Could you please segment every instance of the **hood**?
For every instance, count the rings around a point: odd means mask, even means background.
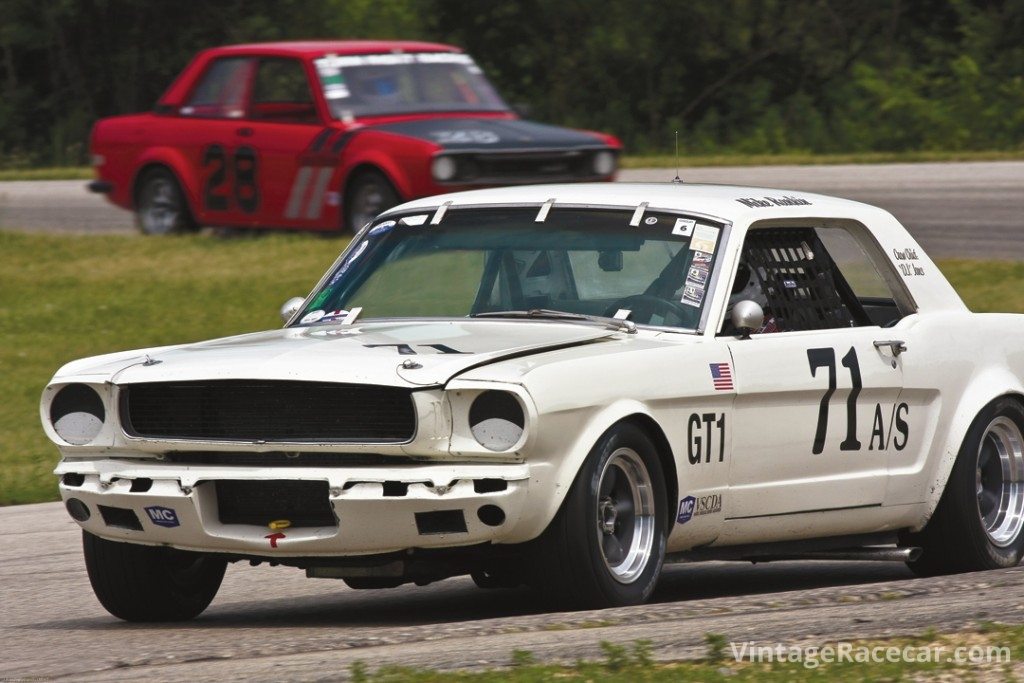
[[[596,327],[541,321],[457,321],[372,322],[352,325],[318,325],[257,333],[159,350],[139,351],[116,363],[104,358],[101,363],[115,384],[150,382],[231,379],[293,380],[407,386],[442,385],[460,372],[508,357],[583,344],[613,336],[615,332]],[[81,374],[95,374],[97,370],[83,363],[78,368]]]
[[[513,152],[607,148],[607,144],[595,135],[561,127],[520,120],[475,118],[430,118],[371,126],[372,129],[419,139],[434,143],[449,151],[502,152]]]

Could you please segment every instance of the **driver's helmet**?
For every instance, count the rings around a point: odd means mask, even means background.
[[[739,265],[730,295],[727,312],[731,312],[733,306],[741,301],[748,300],[758,303],[765,310],[767,306],[767,298],[764,293],[761,284],[761,280],[751,267],[742,260]]]

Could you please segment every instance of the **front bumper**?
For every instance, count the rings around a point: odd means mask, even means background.
[[[167,545],[187,550],[273,557],[337,557],[379,554],[416,548],[441,548],[500,542],[523,534],[516,527],[525,509],[530,473],[527,464],[428,464],[411,466],[331,468],[283,467],[251,468],[177,465],[114,460],[64,461],[54,471],[61,476],[60,493],[64,502],[77,498],[89,511],[88,520],[75,519],[85,530],[104,538],[146,544]],[[221,523],[218,506],[216,481],[282,481],[326,482],[335,524],[272,529],[266,525]],[[268,516],[275,516],[268,502]]]

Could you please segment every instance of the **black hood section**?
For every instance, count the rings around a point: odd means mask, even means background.
[[[527,121],[513,120],[466,118],[433,118],[372,126],[373,130],[383,131],[432,142],[454,152],[471,151],[486,153],[491,152],[565,150],[608,148],[607,144],[601,139],[593,135],[566,128]]]

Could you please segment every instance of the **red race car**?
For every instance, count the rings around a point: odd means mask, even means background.
[[[613,180],[622,144],[614,136],[522,121],[502,100],[469,55],[452,46],[412,42],[331,41],[253,44],[216,48],[201,52],[169,87],[152,112],[102,119],[92,128],[91,151],[98,178],[88,188],[107,195],[114,204],[137,212],[138,225],[145,234],[183,233],[201,225],[356,232],[376,214],[404,200],[472,187],[541,182]]]

